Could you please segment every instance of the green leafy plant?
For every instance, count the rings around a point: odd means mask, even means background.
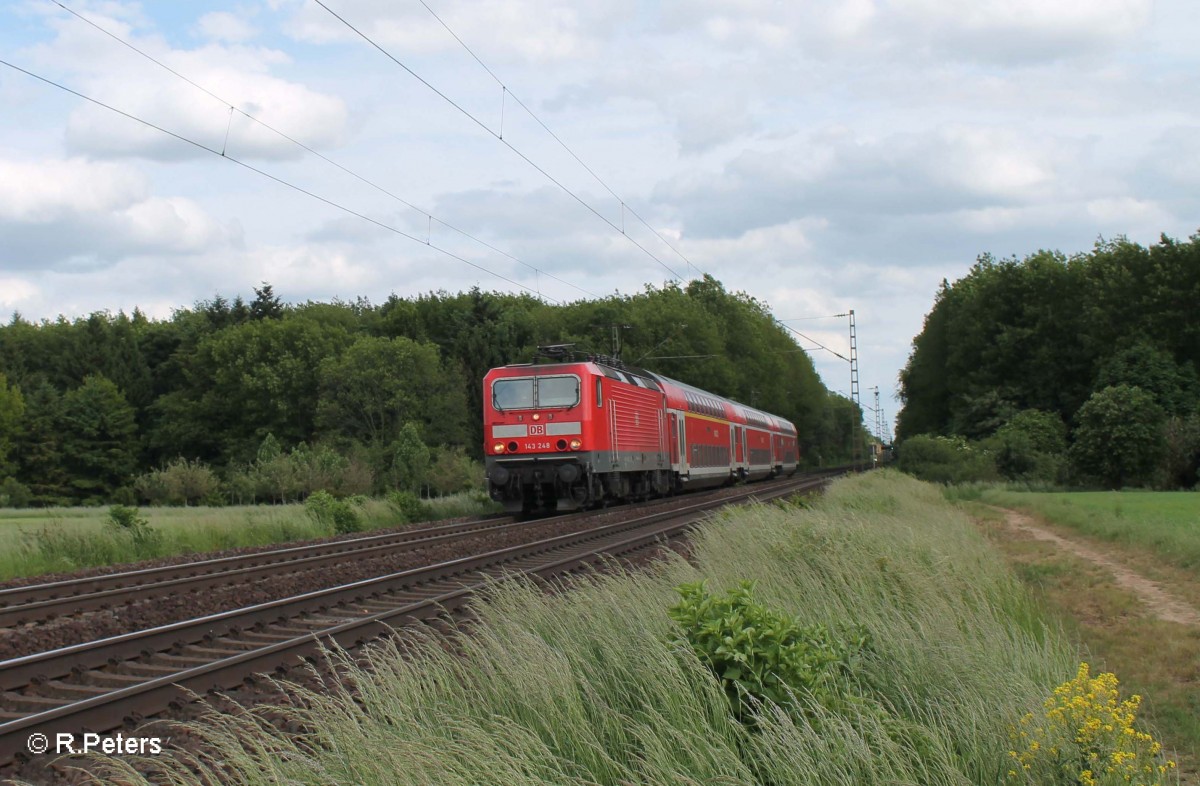
[[[361,520],[353,504],[346,500],[339,500],[327,491],[321,490],[310,495],[304,503],[306,512],[319,523],[337,533],[344,534],[358,531],[361,527]]]
[[[676,588],[682,599],[669,610],[670,617],[682,627],[683,639],[721,682],[736,715],[745,720],[755,705],[768,701],[791,710],[804,710],[796,702],[811,699],[826,706],[837,702],[839,677],[852,674],[870,640],[867,632],[856,628],[844,639],[822,624],[803,625],[757,602],[753,597],[754,583],[745,581],[721,596],[709,592],[704,582],[683,584]]]
[[[406,523],[410,523],[427,520],[433,515],[430,506],[424,502],[414,493],[410,491],[392,491],[387,496],[387,501],[392,510]]]
[[[107,526],[119,536],[130,537],[138,557],[148,557],[157,555],[162,545],[162,534],[151,527],[148,520],[141,515],[138,508],[119,504],[109,507]]]

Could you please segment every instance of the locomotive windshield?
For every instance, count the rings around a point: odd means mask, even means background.
[[[537,405],[541,407],[572,407],[579,403],[580,395],[580,384],[578,378],[573,377],[544,377],[537,380],[536,391]]]
[[[492,386],[492,396],[493,406],[498,410],[528,409],[546,407],[572,407],[580,402],[580,380],[574,376],[553,376],[547,377],[496,380]]]

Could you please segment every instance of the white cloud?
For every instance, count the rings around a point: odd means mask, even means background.
[[[147,253],[176,254],[196,253],[238,241],[237,232],[216,222],[199,204],[188,198],[155,196],[146,178],[125,165],[74,159],[35,162],[0,160],[0,227],[7,241],[0,250],[0,269],[47,268],[63,265],[95,265],[130,254]]]
[[[627,25],[639,12],[639,7],[630,0],[601,3],[569,3],[558,0],[511,0],[501,3],[429,3],[435,12],[473,51],[507,62],[550,63],[599,55],[601,42]],[[351,0],[331,6],[343,19],[379,44],[403,54],[424,54],[459,50],[461,46],[432,15],[418,4],[403,6],[384,0]],[[278,6],[295,8],[287,29],[296,39],[310,43],[361,42],[361,38],[327,11],[314,3],[284,3]],[[463,51],[464,68],[470,57]]]
[[[655,192],[656,200],[677,206],[683,211],[685,229],[695,236],[736,236],[753,227],[769,226],[798,217],[842,218],[868,211],[874,218],[1029,204],[1055,197],[1067,188],[1063,178],[1080,176],[1079,144],[1069,139],[1037,138],[1010,129],[958,124],[914,133],[900,133],[880,137],[862,136],[837,128],[772,143],[759,149],[749,149],[728,160],[719,172],[688,173],[663,182]]]
[[[77,158],[36,162],[0,159],[0,222],[48,223],[70,215],[108,211],[129,206],[148,197],[150,188],[146,178],[130,168],[111,163],[96,163]]]
[[[231,113],[229,105],[312,146],[326,148],[339,144],[346,132],[347,112],[342,100],[270,73],[289,64],[291,57],[276,49],[213,42],[194,49],[176,48],[155,32],[141,34],[118,6],[105,6],[85,16],[204,88],[199,89],[119,44],[77,18],[56,16],[48,20],[56,35],[51,41],[30,48],[30,55],[43,67],[70,72],[73,87],[111,106],[217,151],[243,158],[287,159],[305,155],[298,147],[237,112]],[[211,154],[93,104],[81,103],[71,114],[65,129],[66,148],[73,153],[97,157],[133,157],[177,161]],[[225,29],[222,40],[235,41],[253,33],[231,13],[213,13],[200,20],[202,30]]]
[[[663,29],[671,33],[699,32],[718,47],[749,51],[765,48],[794,56],[797,47],[806,55],[826,59],[910,60],[928,57],[1003,63],[1039,62],[1090,55],[1108,47],[1134,41],[1151,20],[1152,0],[873,0],[853,0],[831,3],[820,0],[794,0],[785,4],[768,0],[700,0],[664,10]]]
[[[1055,59],[1093,53],[1105,47],[1132,40],[1150,20],[1152,0],[1004,0],[897,0],[890,9],[898,31],[917,40],[922,40],[931,51],[967,59],[988,59],[1006,62]]]
[[[245,17],[229,12],[211,12],[201,17],[197,23],[197,30],[204,36],[214,40],[235,43],[242,43],[253,38],[258,34],[255,28]]]
[[[11,277],[0,277],[0,305],[8,309],[19,309],[24,305],[33,302],[40,294],[38,287],[26,279]]]

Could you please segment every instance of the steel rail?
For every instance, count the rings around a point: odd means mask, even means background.
[[[156,669],[161,676],[96,675],[136,683],[109,690],[90,685],[76,689],[90,696],[79,701],[38,697],[42,705],[61,700],[60,706],[29,714],[6,713],[10,720],[0,723],[0,764],[13,760],[30,734],[76,730],[105,731],[121,726],[128,717],[138,719],[161,711],[189,691],[197,692],[236,685],[248,676],[331,642],[351,647],[403,624],[433,617],[464,605],[474,593],[494,582],[510,576],[543,576],[562,572],[596,560],[601,555],[617,555],[641,548],[693,526],[703,513],[716,507],[779,497],[822,485],[827,478],[805,478],[727,498],[707,501],[583,531],[340,586],[197,619],[0,662],[3,698],[10,701],[26,698],[11,692],[13,688],[37,684],[73,689],[56,678],[165,651],[178,653],[163,657],[195,661],[179,653],[202,641],[211,661],[184,668],[171,668],[127,662],[130,669]],[[248,626],[280,621],[304,613],[326,613],[337,604],[345,608],[354,601],[378,605],[389,591],[398,600],[385,609],[348,609],[348,617],[309,632],[281,627],[284,633],[248,632],[249,641],[230,641]],[[252,650],[236,651],[255,639],[261,639]]]

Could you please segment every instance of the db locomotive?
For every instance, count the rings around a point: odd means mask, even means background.
[[[587,360],[510,365],[490,370],[483,380],[485,463],[490,495],[510,512],[571,511],[616,501],[640,499],[794,473],[798,465],[797,431],[792,422],[650,372],[599,356]],[[561,347],[544,349],[566,354]]]

